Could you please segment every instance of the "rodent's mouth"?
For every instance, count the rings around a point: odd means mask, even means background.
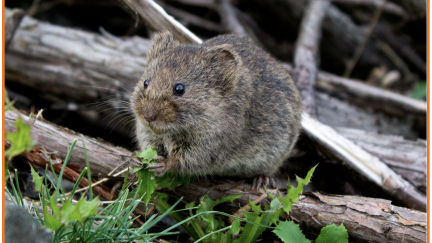
[[[149,125],[149,127],[153,132],[154,133],[157,135],[159,135],[163,133],[165,133],[165,131],[163,130],[158,129],[154,127],[151,125]]]
[[[163,134],[167,132],[167,129],[160,126],[158,126],[155,124],[147,124],[148,126],[152,131],[154,133],[157,135]]]

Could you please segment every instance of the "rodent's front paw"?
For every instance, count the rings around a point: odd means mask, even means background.
[[[157,163],[151,164],[148,165],[149,169],[153,172],[155,176],[159,177],[164,175],[174,164],[178,162],[178,160],[174,158],[171,158],[167,159],[162,156],[158,156],[154,158],[153,159],[157,161]]]

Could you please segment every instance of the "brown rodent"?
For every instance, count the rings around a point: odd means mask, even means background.
[[[163,175],[166,171],[182,175],[256,177],[255,183],[260,187],[262,182],[267,186],[280,166],[288,157],[298,137],[301,127],[301,98],[289,74],[277,61],[246,37],[231,35],[221,35],[208,40],[199,45],[181,44],[174,40],[170,32],[161,32],[153,38],[148,57],[148,64],[141,79],[136,86],[131,99],[131,104],[136,120],[136,137],[142,150],[152,145],[160,156],[157,163],[150,166],[156,176]],[[274,180],[269,183],[274,185]]]

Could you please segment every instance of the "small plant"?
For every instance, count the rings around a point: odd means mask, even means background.
[[[297,188],[288,184],[287,193],[286,197],[281,194],[277,196],[267,193],[271,201],[270,205],[264,205],[264,211],[262,205],[256,205],[249,201],[252,212],[243,211],[245,219],[240,218],[227,214],[212,210],[216,205],[240,198],[243,194],[225,196],[215,201],[206,196],[201,199],[199,205],[196,206],[194,202],[186,204],[186,208],[180,211],[188,210],[190,214],[189,219],[177,211],[171,212],[169,215],[184,228],[186,232],[198,242],[202,241],[206,243],[217,242],[250,243],[255,242],[262,233],[267,229],[272,229],[275,234],[284,242],[313,242],[317,243],[330,242],[343,243],[348,242],[348,234],[342,223],[340,226],[332,225],[323,228],[320,235],[315,241],[311,241],[305,238],[298,225],[291,221],[280,221],[280,215],[284,212],[288,214],[291,210],[293,203],[298,201],[305,185],[309,183],[316,166],[307,173],[305,180],[297,177]],[[156,204],[159,212],[164,213],[171,207],[168,203],[168,196],[160,193],[155,193],[156,187],[162,188],[167,187],[174,187],[188,180],[168,175],[161,177],[154,177],[151,172],[143,167],[140,167],[133,170],[139,173],[139,180],[140,186],[138,190],[141,195],[151,195],[145,198],[144,202],[148,203],[152,195],[157,194],[157,200]],[[143,165],[156,162],[152,159],[157,156],[157,152],[151,146],[136,156],[141,159]],[[216,215],[222,215],[237,218],[231,225],[226,227],[224,222],[216,217]],[[244,227],[241,227],[241,222],[245,223]],[[237,238],[231,240],[235,234]],[[204,230],[201,225],[205,225]]]
[[[237,243],[254,243],[266,229],[270,229],[284,242],[313,242],[317,243],[330,242],[343,243],[348,242],[348,235],[344,226],[331,225],[323,228],[315,241],[308,240],[303,234],[298,225],[291,221],[280,221],[281,213],[289,213],[293,204],[299,200],[299,196],[303,191],[303,187],[308,184],[316,167],[312,168],[307,174],[305,179],[297,178],[298,186],[294,187],[289,185],[286,196],[267,193],[271,201],[270,205],[256,205],[249,201],[252,212],[243,211],[245,218],[236,217],[232,215],[212,210],[219,204],[240,198],[243,194],[225,196],[215,201],[206,195],[200,201],[198,205],[193,202],[186,204],[185,209],[173,210],[181,202],[181,198],[173,205],[168,204],[168,195],[156,192],[156,188],[173,188],[182,183],[188,183],[188,179],[166,174],[161,177],[155,177],[152,172],[147,169],[146,165],[153,162],[158,153],[151,147],[137,155],[144,165],[133,170],[138,176],[138,180],[135,185],[135,189],[131,191],[126,179],[117,199],[103,207],[98,198],[93,198],[89,165],[86,148],[83,140],[83,147],[87,166],[80,175],[68,197],[60,184],[65,169],[77,141],[74,140],[64,161],[62,168],[57,178],[50,160],[51,169],[54,175],[54,180],[47,176],[42,177],[31,167],[31,171],[35,188],[39,193],[43,214],[41,215],[35,206],[32,212],[43,226],[54,231],[53,242],[151,242],[159,237],[179,233],[170,231],[179,226],[183,227],[188,234],[197,242],[214,243],[230,242]],[[10,154],[15,155],[30,149],[33,143],[29,138],[30,130],[21,121],[17,119],[16,126],[25,128],[20,130],[13,136],[9,136],[15,152]],[[152,201],[162,215],[152,215],[140,228],[131,228],[135,218],[130,217],[140,202],[147,204]],[[19,188],[17,172],[15,170],[15,181],[9,176],[12,193],[6,187],[6,191],[16,204],[26,207]],[[158,233],[148,233],[149,229],[169,214],[178,223]],[[87,174],[90,186],[87,199],[83,196],[77,201],[72,200],[74,194],[85,173]],[[217,215],[235,218],[231,225],[227,225]],[[188,211],[190,216],[184,215],[182,211]],[[47,165],[45,172],[49,171]]]

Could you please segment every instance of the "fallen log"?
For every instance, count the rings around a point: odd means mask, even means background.
[[[427,173],[425,169],[427,165],[427,154],[426,141],[421,139],[414,141],[407,140],[399,136],[378,134],[355,129],[341,128],[335,128],[339,133],[381,160],[396,172],[406,179],[417,188],[424,193],[426,193]]]
[[[351,241],[355,240],[373,242],[426,242],[426,214],[421,212],[391,205],[388,200],[352,196],[327,195],[320,193],[308,192],[301,196],[300,200],[294,204],[291,212],[288,218],[300,223],[304,232],[310,235],[317,235],[321,228],[334,223],[338,224],[343,223],[347,229]],[[262,192],[253,191],[250,184],[245,184],[220,181],[213,181],[205,179],[177,187],[175,190],[164,189],[163,192],[175,198],[184,197],[185,202],[198,201],[205,195],[209,195],[213,199],[217,199],[224,195],[245,194],[232,203],[223,204],[219,210],[229,213],[236,211],[242,206],[246,205],[248,199],[253,200],[261,196]],[[33,123],[32,135],[36,140],[37,146],[51,154],[55,151],[55,156],[63,157],[73,139],[78,139],[75,149],[71,156],[70,164],[85,166],[85,158],[81,156],[80,135],[72,131],[37,120]],[[101,178],[105,176],[119,164],[137,164],[136,159],[132,157],[133,153],[96,139],[84,137],[90,163],[90,168],[92,172],[100,173]],[[10,131],[18,113],[10,111],[6,111],[6,129]],[[118,160],[116,164],[108,163],[114,157]],[[23,120],[28,121],[28,116],[22,115]],[[25,159],[29,159],[28,155],[23,155]],[[268,204],[268,200],[261,201]],[[56,140],[57,144],[51,142]]]

